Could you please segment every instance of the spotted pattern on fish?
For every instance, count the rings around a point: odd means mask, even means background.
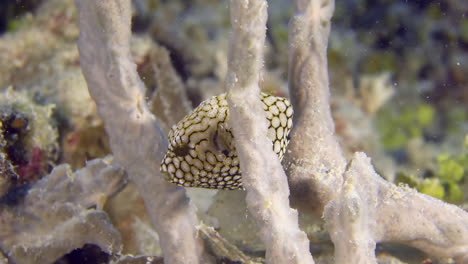
[[[168,181],[186,187],[197,187],[215,189],[243,189],[239,161],[234,144],[234,138],[228,121],[229,117],[228,103],[224,94],[213,97],[203,102],[177,124],[172,127],[168,136],[169,148],[161,164],[161,171]],[[269,126],[267,136],[272,142],[272,148],[281,160],[289,140],[289,135],[292,125],[293,108],[287,99],[270,95],[262,92],[260,96]]]

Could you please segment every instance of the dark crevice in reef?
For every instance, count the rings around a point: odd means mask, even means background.
[[[54,262],[54,264],[95,264],[108,263],[110,259],[110,255],[107,253],[102,251],[100,247],[92,244],[86,244],[81,248],[76,249],[60,258],[60,259]]]
[[[0,0],[0,35],[8,31],[14,30],[16,28],[15,21],[22,15],[28,12],[32,12],[41,4],[42,0],[20,0],[22,1],[14,0]]]

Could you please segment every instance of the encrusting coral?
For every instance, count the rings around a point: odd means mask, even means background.
[[[7,206],[4,202],[0,204],[0,248],[7,254],[8,258],[17,263],[31,264],[38,263],[51,263],[75,249],[81,247],[86,243],[97,245],[104,251],[110,253],[119,253],[122,247],[120,235],[113,226],[105,212],[100,209],[107,198],[122,188],[126,181],[126,176],[123,170],[110,164],[110,160],[91,160],[85,168],[72,173],[67,165],[57,166],[51,173],[34,184],[15,206]]]
[[[53,104],[40,104],[33,100],[34,95],[25,91],[16,91],[10,88],[0,93],[0,145],[1,165],[5,174],[2,174],[3,178],[8,175],[10,185],[16,187],[34,182],[49,172],[51,165],[55,163],[58,157],[58,133],[57,128],[53,121],[52,114],[55,107]],[[1,197],[4,192],[0,192]]]

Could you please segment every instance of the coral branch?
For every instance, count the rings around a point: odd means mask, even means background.
[[[305,234],[299,229],[298,224],[297,212],[289,207],[289,192],[286,177],[278,158],[272,149],[271,142],[267,137],[267,120],[260,101],[258,81],[261,70],[267,17],[267,3],[263,0],[232,0],[230,4],[231,14],[232,33],[227,75],[225,84],[227,89],[230,115],[230,124],[233,129],[236,148],[240,161],[243,185],[247,191],[247,202],[249,210],[256,220],[261,230],[261,237],[267,248],[266,257],[268,263],[314,263],[309,250],[309,243]]]
[[[333,241],[335,245],[337,263],[375,263],[374,249],[377,242],[386,241],[394,241],[416,247],[434,256],[455,258],[458,263],[466,263],[468,255],[468,214],[456,206],[445,203],[439,200],[417,192],[413,189],[398,187],[386,181],[375,172],[368,157],[363,153],[356,153],[353,158],[344,176],[345,180],[343,190],[337,199],[329,203],[325,210],[325,218]]]
[[[165,262],[170,263],[208,263],[202,241],[197,235],[196,226],[198,222],[194,208],[187,197],[183,188],[166,182],[158,169],[167,146],[167,142],[157,122],[146,106],[144,94],[145,88],[137,73],[129,51],[131,10],[131,1],[122,0],[118,1],[104,0],[100,1],[88,0],[76,0],[79,13],[80,36],[78,42],[80,54],[80,63],[91,94],[97,105],[99,113],[103,120],[110,139],[111,148],[117,162],[123,166],[137,186],[142,196],[154,226],[160,235]]]
[[[330,29],[330,20],[334,5],[334,1],[326,1],[323,6],[320,1],[296,1],[296,13],[290,22],[289,35],[289,85],[291,100],[295,111],[289,146],[283,162],[287,172],[292,195],[291,199],[294,206],[302,209],[322,211],[324,205],[332,198],[337,188],[343,184],[341,176],[346,166],[346,161],[337,140],[334,136],[334,124],[331,116],[328,85],[327,56],[326,51]],[[311,207],[311,201],[318,201]]]
[[[461,263],[467,263],[468,249],[468,215],[462,209],[408,189],[398,187],[382,179],[374,170],[368,158],[362,153],[357,153],[346,169],[346,162],[341,149],[334,135],[334,126],[330,111],[326,53],[327,40],[330,28],[330,20],[334,5],[333,1],[297,0],[296,5],[296,14],[290,22],[290,61],[289,76],[291,100],[295,109],[294,126],[291,135],[291,141],[284,163],[287,169],[294,205],[301,209],[310,210],[311,201],[317,201],[317,205],[312,206],[312,210],[324,213],[328,228],[335,246],[335,259],[337,263],[376,263],[375,251],[376,243],[384,241],[391,241],[408,244],[437,257],[452,257]]]
[[[156,62],[152,66],[154,73],[157,87],[155,92],[150,99],[150,107],[153,113],[157,116],[164,131],[168,132],[170,128],[190,112],[192,108],[188,98],[185,85],[177,74],[171,63],[168,51],[163,47],[157,45],[153,45],[153,49],[151,53],[151,61]]]

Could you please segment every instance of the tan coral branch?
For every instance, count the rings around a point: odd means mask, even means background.
[[[368,158],[362,153],[356,153],[348,166],[334,134],[334,126],[330,111],[326,48],[330,25],[330,19],[334,4],[333,0],[297,0],[296,5],[296,13],[290,22],[289,67],[289,79],[291,99],[295,111],[294,126],[291,135],[291,141],[284,162],[287,169],[294,205],[301,209],[323,213],[335,247],[335,263],[376,263],[375,250],[376,242],[391,241],[411,245],[437,257],[453,257],[460,263],[468,263],[468,213],[457,207],[407,189],[401,188],[383,180],[374,170]]]
[[[260,90],[258,84],[262,66],[267,14],[267,4],[265,0],[234,0],[230,1],[232,31],[228,64],[228,71],[225,84],[226,88],[230,114],[230,123],[233,130],[234,139],[241,166],[243,184],[247,192],[247,200],[248,209],[255,219],[261,231],[261,237],[266,246],[266,259],[268,263],[314,263],[309,250],[309,242],[304,232],[299,229],[297,212],[289,207],[289,191],[285,174],[278,158],[272,149],[271,142],[267,136],[267,120],[259,98]]]
[[[136,65],[132,62],[129,48],[131,33],[130,27],[131,17],[131,1],[123,0],[104,0],[100,1],[88,0],[76,0],[79,13],[80,36],[78,42],[80,57],[80,63],[91,94],[96,103],[100,115],[104,122],[106,130],[109,135],[111,148],[117,162],[124,167],[133,182],[137,185],[153,224],[160,236],[165,262],[170,263],[210,263],[206,256],[203,244],[196,227],[198,222],[194,206],[190,202],[183,188],[169,183],[164,180],[159,170],[159,164],[167,147],[167,141],[161,130],[159,125],[155,118],[148,109],[144,96],[145,88],[136,71]]]

